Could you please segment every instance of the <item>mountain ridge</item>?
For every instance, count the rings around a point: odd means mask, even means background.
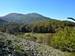
[[[0,23],[5,23],[8,22],[4,20],[0,18]]]
[[[29,23],[38,21],[43,20],[51,20],[53,19],[49,18],[37,13],[31,13],[25,14],[15,13],[11,13],[9,14],[8,14],[2,17],[1,18],[6,21],[10,22],[23,23]]]

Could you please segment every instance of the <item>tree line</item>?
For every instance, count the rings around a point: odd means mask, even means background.
[[[74,27],[75,25],[75,23],[69,21],[65,21],[53,20],[48,20],[44,21],[36,22],[28,24],[23,24],[11,23],[1,24],[0,26],[0,30],[1,32],[5,32],[13,34],[21,32],[25,33],[28,32],[43,33],[55,33],[63,29],[68,26],[69,27]]]

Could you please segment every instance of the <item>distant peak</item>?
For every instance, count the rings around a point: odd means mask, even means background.
[[[12,14],[18,14],[22,15],[24,14],[18,13],[9,13]]]
[[[14,16],[15,15],[20,16],[25,14],[17,13],[9,13],[11,14],[7,14],[6,16],[13,15]]]
[[[39,14],[35,12],[31,12],[33,13],[26,13],[29,14]]]
[[[44,16],[38,13],[27,13],[29,14],[24,14],[26,15],[37,16]]]
[[[39,14],[37,13],[28,13],[31,14]]]

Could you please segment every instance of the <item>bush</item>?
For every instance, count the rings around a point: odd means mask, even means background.
[[[56,48],[58,48],[62,50],[71,52],[75,52],[75,30],[69,27],[66,27],[65,29],[59,32],[52,38],[50,43],[51,45],[52,46]]]

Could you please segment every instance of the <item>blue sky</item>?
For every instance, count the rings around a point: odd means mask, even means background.
[[[54,19],[63,20],[67,20],[67,17],[74,17],[75,19],[75,0],[0,0],[0,16],[3,16],[10,13],[20,13],[24,14],[31,13],[35,12],[43,15]]]

